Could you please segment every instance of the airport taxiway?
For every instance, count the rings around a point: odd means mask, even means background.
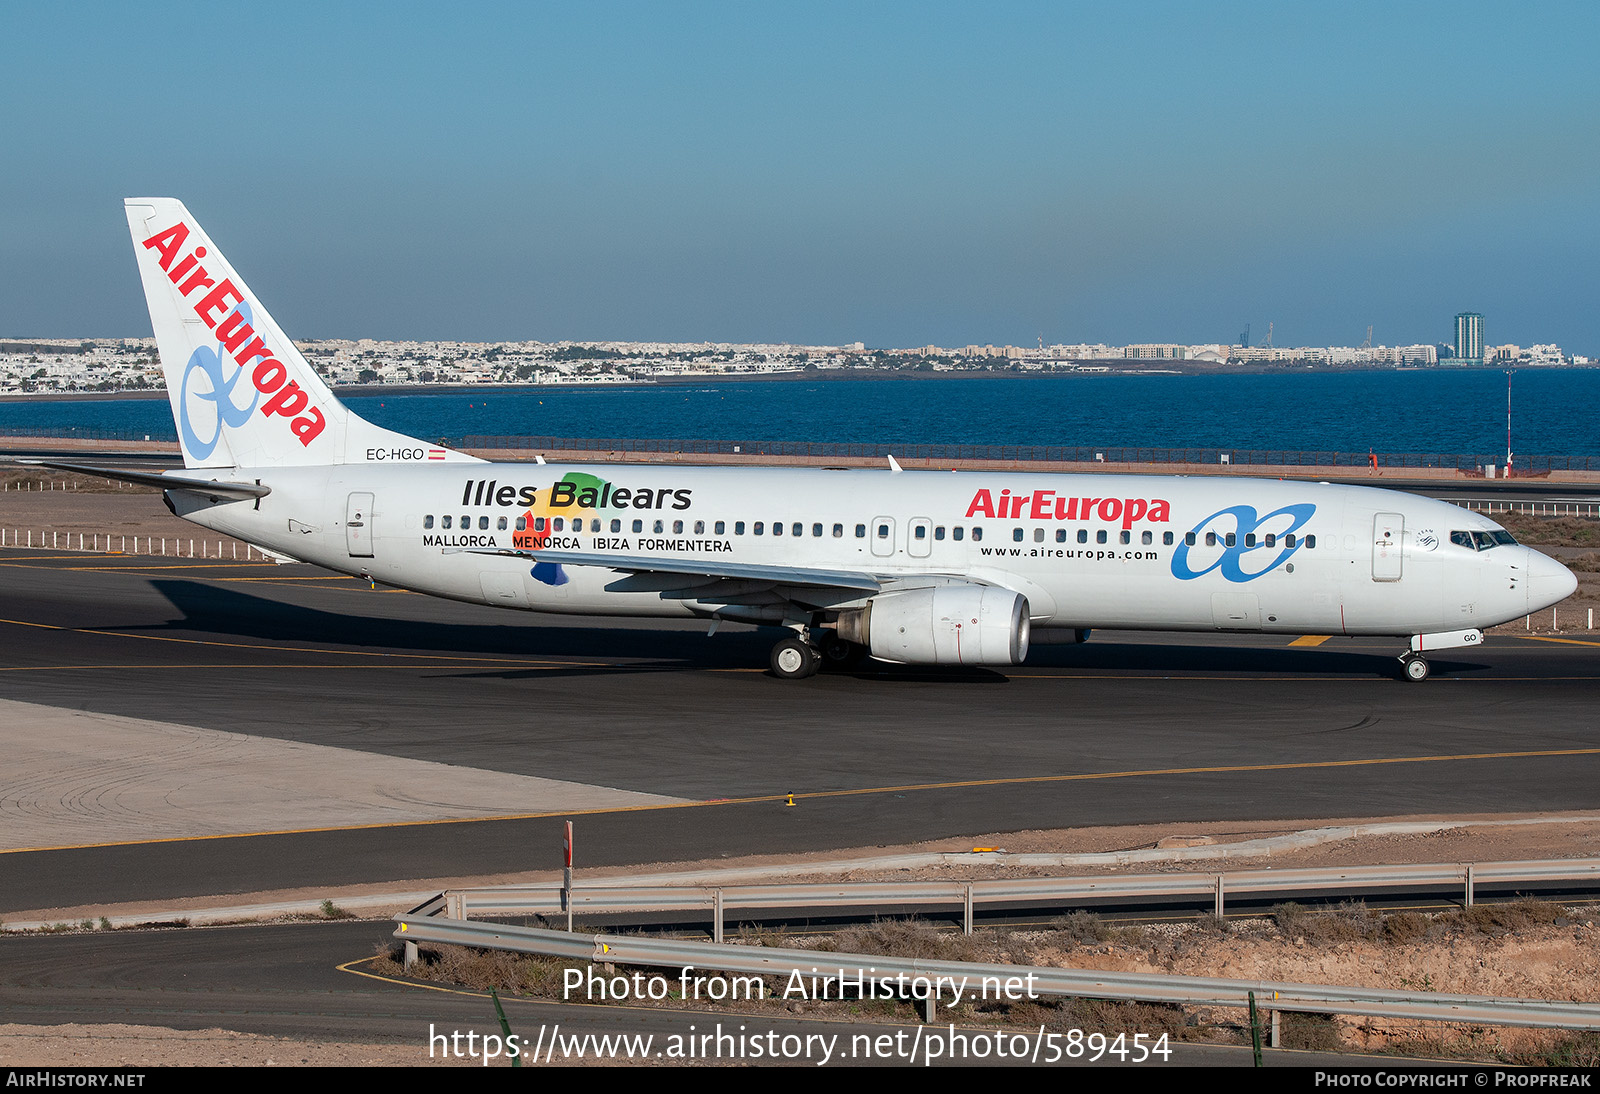
[[[1593,716],[1600,652],[1594,639],[1500,639],[1437,659],[1434,678],[1417,686],[1391,678],[1395,642],[1336,638],[1311,646],[1272,636],[1098,634],[1087,646],[1040,649],[1018,669],[959,671],[885,666],[785,683],[764,672],[768,637],[753,630],[525,615],[388,591],[307,567],[26,551],[0,551],[0,693],[5,721],[11,756],[33,756],[28,778],[8,777],[0,808],[21,833],[0,856],[7,876],[0,911],[504,871],[555,865],[563,820],[577,818],[581,865],[619,865],[904,842],[968,833],[1105,824],[1593,809],[1600,780],[1600,728]]]

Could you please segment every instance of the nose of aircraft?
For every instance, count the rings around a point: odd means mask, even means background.
[[[1554,605],[1576,592],[1578,581],[1572,571],[1553,559],[1537,551],[1528,550],[1527,577],[1528,608],[1530,612]]]

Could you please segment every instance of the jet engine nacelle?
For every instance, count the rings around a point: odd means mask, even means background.
[[[994,665],[1019,664],[1026,658],[1029,644],[1030,622],[1027,598],[1013,591],[997,587],[955,584],[877,595],[864,608],[842,613],[838,622],[838,637],[868,647],[873,658],[899,663]]]

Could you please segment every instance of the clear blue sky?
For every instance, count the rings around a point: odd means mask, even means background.
[[[1,9],[0,336],[123,336],[149,333],[120,204],[129,194],[181,197],[294,337],[788,341],[879,345],[1232,340],[1248,321],[1257,340],[1275,322],[1277,345],[1359,344],[1448,340],[1455,311],[1482,311],[1489,343],[1556,340],[1571,352],[1600,354],[1600,4],[1126,3],[1091,4],[687,3],[453,4],[5,4]]]

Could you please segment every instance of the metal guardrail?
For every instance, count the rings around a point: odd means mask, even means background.
[[[1245,1007],[1252,991],[1267,1009],[1487,1025],[1600,1030],[1600,1005],[1593,1004],[1307,984],[930,960],[780,948],[733,946],[617,935],[574,935],[566,932],[403,915],[394,936],[411,946],[424,941],[620,965],[706,971],[805,981],[826,980],[841,984],[893,981],[917,997],[919,980],[924,994],[960,984],[996,999],[1010,986],[1018,993],[1011,998],[1061,996],[1202,1006]]]
[[[591,912],[710,911],[715,941],[722,941],[726,911],[733,909],[845,908],[864,912],[893,907],[961,906],[964,930],[971,934],[977,906],[1020,903],[1062,905],[1105,897],[1153,904],[1187,896],[1212,896],[1214,915],[1224,916],[1227,895],[1306,895],[1394,886],[1460,887],[1465,905],[1473,905],[1477,886],[1576,881],[1600,882],[1600,858],[1463,864],[1434,864],[1305,869],[1031,878],[962,882],[878,882],[762,885],[632,886],[625,884],[576,884],[569,891],[556,884],[448,890],[408,914],[417,918],[442,915],[459,920],[487,916],[557,915],[579,910]]]

